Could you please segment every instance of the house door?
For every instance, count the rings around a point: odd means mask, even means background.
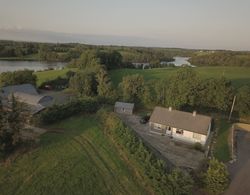
[[[166,134],[170,136],[172,136],[172,128],[168,126],[166,128]]]

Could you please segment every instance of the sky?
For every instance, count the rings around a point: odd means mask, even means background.
[[[5,37],[3,31],[32,31],[32,33],[41,32],[59,33],[64,33],[69,35],[78,37],[86,35],[96,37],[102,44],[101,39],[106,39],[104,43],[129,45],[148,46],[173,47],[190,48],[213,49],[250,50],[250,0],[0,0],[0,39]],[[13,36],[13,39],[18,39],[18,32],[14,35],[7,33],[9,36]],[[79,41],[84,41],[84,39],[79,39]]]

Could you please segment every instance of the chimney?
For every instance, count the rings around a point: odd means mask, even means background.
[[[197,113],[196,111],[193,111],[193,116],[195,117]]]
[[[172,107],[169,107],[169,111],[172,111]]]

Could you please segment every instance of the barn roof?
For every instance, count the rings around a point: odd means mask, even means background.
[[[48,104],[44,104],[44,102],[48,102],[52,100],[53,99],[51,96],[47,96],[39,95],[36,89],[33,85],[29,84],[23,84],[19,85],[15,85],[3,87],[0,94],[3,98],[5,106],[9,107],[9,102],[10,98],[12,95],[13,94],[16,99],[21,102],[26,103],[32,115],[44,109]],[[44,100],[46,101],[41,101]]]
[[[16,92],[12,94],[15,96],[13,97],[17,98],[18,101],[33,105],[41,104],[40,103],[40,101],[47,96],[37,95],[36,95],[20,92]]]
[[[121,108],[132,109],[134,108],[134,103],[119,102],[118,102],[116,102],[115,105],[116,109],[117,107]]]
[[[7,97],[11,94],[16,92],[20,92],[29,94],[38,95],[38,93],[36,89],[33,85],[29,84],[22,84],[20,85],[14,85],[3,87],[2,90],[3,95]]]
[[[211,122],[211,117],[206,116],[198,114],[193,115],[193,113],[186,112],[175,110],[159,107],[155,107],[155,108],[150,118],[150,122],[161,124],[173,127],[178,128],[189,131],[205,135],[207,135],[208,128]]]

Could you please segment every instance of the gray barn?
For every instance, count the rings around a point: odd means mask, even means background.
[[[17,101],[25,103],[31,114],[35,114],[39,112],[47,107],[51,106],[53,103],[53,97],[49,96],[44,96],[39,94],[34,86],[30,84],[23,84],[19,85],[15,85],[3,87],[0,92],[0,96],[2,97],[4,106],[8,108],[11,98],[13,94]]]
[[[114,111],[117,113],[123,114],[127,114],[131,115],[133,114],[134,104],[134,103],[117,102],[116,102],[115,104]]]

